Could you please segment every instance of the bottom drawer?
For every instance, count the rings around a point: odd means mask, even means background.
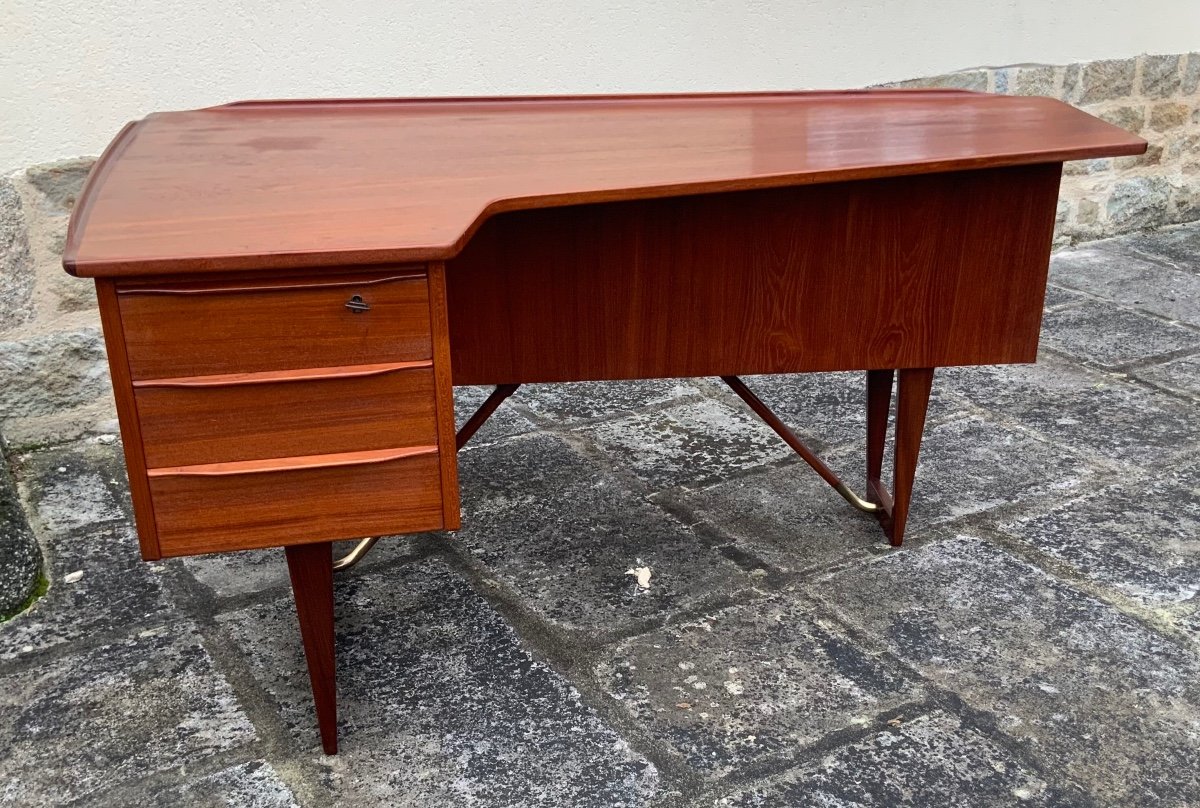
[[[171,556],[286,545],[314,541],[349,539],[386,534],[440,529],[443,525],[439,456],[432,447],[416,449],[388,450],[297,458],[280,461],[253,461],[150,471],[149,487],[161,554]]]

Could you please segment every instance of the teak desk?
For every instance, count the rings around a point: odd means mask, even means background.
[[[684,96],[257,102],[154,115],[125,127],[96,164],[72,218],[64,259],[67,271],[96,281],[142,554],[147,558],[285,546],[325,751],[336,752],[332,540],[366,539],[340,566],[352,564],[378,535],[459,528],[456,452],[507,394],[523,383],[719,375],[849,502],[877,516],[894,546],[902,541],[934,367],[1035,361],[1062,161],[1144,152],[1145,141],[1054,100],[943,91],[885,91]],[[737,378],[740,374],[866,370],[867,443],[865,499],[853,493]],[[483,385],[497,390],[456,436],[451,385]],[[889,492],[880,475],[894,376],[898,374],[893,483]]]

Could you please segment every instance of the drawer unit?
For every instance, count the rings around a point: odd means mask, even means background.
[[[139,381],[133,384],[148,468],[419,446],[437,446],[437,433],[433,367],[431,361],[321,369]]]
[[[120,290],[118,298],[131,378],[135,380],[427,360],[433,357],[428,283],[425,275],[407,272],[385,277],[313,282],[220,284],[132,287]]]
[[[458,529],[459,517],[455,439],[443,270],[440,264],[428,268],[381,268],[372,274],[334,274],[320,279],[297,274],[263,281],[190,281],[185,278],[123,286],[102,279],[97,286],[143,555],[147,559],[444,529]]]
[[[442,495],[438,452],[432,447],[418,449],[357,453],[293,459],[287,462],[260,461],[149,471],[149,480],[158,538],[164,556],[174,556],[225,549],[259,548],[291,544],[308,539],[332,540],[382,534],[434,530],[442,527]]]

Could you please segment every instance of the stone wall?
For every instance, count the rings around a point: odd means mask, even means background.
[[[92,162],[89,158],[36,167],[7,178],[0,178],[0,432],[10,451],[58,442],[89,434],[115,434],[116,424],[102,338],[92,281],[68,277],[60,265],[70,211]]]
[[[1065,65],[1022,65],[976,69],[890,84],[899,87],[950,87],[1006,94],[1056,97],[1145,138],[1151,144],[1144,156],[1100,159],[1065,164],[1056,241],[1061,246],[1200,218],[1200,52],[1178,55],[1145,55],[1134,58]]]
[[[117,431],[92,283],[67,276],[59,265],[69,213],[92,161],[83,159],[36,167],[0,180],[0,430],[11,451],[69,440],[92,433],[107,439]],[[1054,96],[1147,137],[1152,146],[1145,157],[1108,159],[1068,164],[1064,175],[1057,240],[1060,245],[1200,218],[1200,52],[1066,65],[1026,65],[971,70],[892,85],[955,87],[991,92]]]

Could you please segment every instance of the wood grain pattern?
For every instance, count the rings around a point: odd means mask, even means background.
[[[118,296],[131,373],[135,380],[423,360],[432,358],[427,283],[422,276],[372,284],[368,278],[361,283],[334,282],[327,285],[277,283],[269,287],[185,287],[189,294],[179,295],[170,288],[122,287]],[[356,314],[344,306],[356,293],[372,307],[370,311]]]
[[[74,210],[63,261],[68,271],[85,276],[130,276],[452,259],[489,216],[513,210],[832,182],[1143,153],[1146,141],[1055,100],[951,91],[868,91],[586,98],[418,100],[254,103],[154,115],[127,128],[103,157]]]
[[[328,755],[337,754],[336,665],[332,554],[332,542],[319,542],[314,544],[289,547],[285,550],[298,617],[300,631],[308,667],[323,750]]]
[[[928,404],[935,368],[911,368],[899,370],[897,384],[896,431],[894,451],[894,477],[890,518],[883,523],[892,547],[902,544],[908,516]]]
[[[107,355],[130,487],[130,491],[141,555],[144,560],[157,560],[162,558],[157,535],[152,502],[149,491],[140,421],[133,392],[115,281],[104,279],[96,279],[96,290]]]
[[[1035,359],[1057,197],[1059,165],[1041,165],[791,188],[516,212],[492,218],[447,269],[454,384],[497,384],[910,367],[1031,361]]]
[[[154,476],[149,479],[160,547],[164,556],[172,556],[309,543],[396,533],[442,529],[443,523],[439,456],[433,451],[389,461],[215,476]]]
[[[457,468],[456,423],[453,400],[451,356],[444,264],[435,261],[428,266],[430,318],[433,340],[436,412],[438,437],[440,453],[444,530],[458,530],[461,522],[460,500]]]
[[[241,374],[219,377],[193,377],[185,383],[135,383],[135,395],[148,467],[158,467],[347,452],[438,444],[433,370],[402,364],[373,366],[374,372],[357,374],[353,368],[295,371],[300,377],[279,380],[279,373],[267,374],[268,382],[258,375]],[[232,379],[224,385],[209,385],[213,378]]]

